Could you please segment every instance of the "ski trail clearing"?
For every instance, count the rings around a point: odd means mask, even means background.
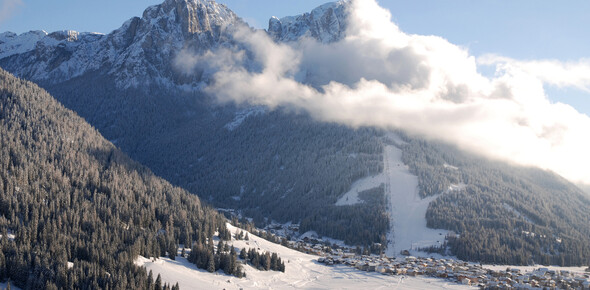
[[[388,236],[389,244],[385,255],[392,256],[398,256],[402,250],[410,250],[412,254],[420,256],[415,250],[421,247],[426,247],[443,243],[445,237],[448,232],[444,230],[439,230],[431,229],[426,227],[426,213],[429,203],[438,197],[437,196],[421,199],[418,193],[418,180],[417,176],[411,174],[408,167],[402,163],[402,150],[392,145],[387,145],[384,149],[384,173],[386,181],[385,185],[385,193],[389,201],[388,207],[390,216],[391,228]]]
[[[388,201],[388,207],[391,227],[387,237],[388,241],[386,255],[392,257],[399,256],[401,251],[408,250],[415,256],[429,256],[425,253],[418,253],[415,249],[432,246],[437,246],[444,242],[445,237],[448,231],[431,229],[426,227],[426,213],[429,203],[437,198],[437,196],[421,199],[418,193],[418,178],[410,172],[408,167],[402,161],[402,150],[393,145],[384,145],[384,168],[383,173],[356,181],[348,192],[343,195],[335,204],[341,206],[359,203],[358,193],[367,190],[379,187],[383,184],[385,185],[385,194]],[[397,144],[403,144],[400,137],[392,133],[385,138]]]

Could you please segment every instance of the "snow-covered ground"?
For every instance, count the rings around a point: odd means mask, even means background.
[[[253,116],[266,113],[265,112],[265,108],[260,106],[255,106],[245,109],[241,110],[237,112],[236,113],[234,119],[229,123],[228,123],[223,127],[227,129],[227,130],[232,131],[239,127],[248,117]]]
[[[351,205],[361,202],[358,196],[359,192],[385,185],[385,193],[389,202],[388,206],[392,228],[387,236],[389,241],[386,255],[392,257],[399,256],[401,250],[409,250],[414,256],[431,256],[429,254],[412,251],[412,249],[438,245],[443,242],[448,231],[430,229],[426,227],[426,213],[429,203],[438,196],[421,199],[418,193],[418,178],[410,173],[409,168],[402,161],[402,150],[392,145],[385,145],[384,150],[384,169],[383,173],[356,181],[348,192],[337,201],[336,205]],[[390,134],[385,138],[398,144],[403,144],[402,140],[395,134]],[[464,184],[450,186],[449,190],[458,190],[465,187]]]
[[[357,181],[352,184],[351,189],[340,198],[336,203],[337,206],[352,205],[357,204],[362,202],[358,196],[359,192],[365,191],[371,189],[379,187],[387,181],[385,174],[379,174],[379,175],[368,177]]]
[[[220,273],[212,274],[200,269],[189,263],[184,258],[178,257],[173,261],[167,258],[162,258],[153,260],[140,257],[136,260],[136,264],[146,267],[148,271],[152,270],[155,277],[159,273],[165,282],[174,285],[177,281],[181,289],[296,289],[300,288],[309,289],[428,289],[464,289],[468,287],[440,279],[421,277],[389,276],[376,273],[362,272],[351,267],[342,265],[334,266],[327,266],[320,264],[316,261],[318,257],[295,251],[249,234],[250,241],[233,241],[233,246],[237,248],[244,248],[256,247],[263,251],[277,252],[286,265],[285,273],[270,271],[258,271],[249,266],[243,267],[248,277],[240,279]],[[236,227],[229,226],[230,231],[234,233],[238,231]]]
[[[11,56],[11,55],[24,53],[30,51],[34,49],[37,42],[47,35],[47,32],[43,31],[31,31],[19,35],[9,32],[0,33],[0,59]]]
[[[298,237],[298,240],[302,240],[307,237],[307,238],[314,239],[320,239],[324,242],[328,242],[333,245],[337,245],[341,247],[350,247],[350,245],[348,245],[342,240],[335,239],[319,235],[317,232],[313,231],[308,231]]]
[[[402,153],[401,149],[391,145],[385,146],[384,159],[384,173],[387,179],[386,182],[385,192],[389,199],[389,206],[392,229],[388,236],[389,242],[386,254],[389,256],[398,256],[402,250],[411,250],[421,247],[425,247],[442,244],[448,231],[431,229],[426,227],[426,213],[429,203],[438,197],[437,196],[421,199],[418,193],[418,178],[410,173],[408,167],[401,161]],[[412,251],[413,255],[421,256],[419,252]]]

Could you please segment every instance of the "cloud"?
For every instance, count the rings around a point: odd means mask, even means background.
[[[6,20],[11,17],[15,10],[22,6],[23,4],[22,0],[0,0],[0,23],[5,21]]]
[[[292,44],[276,43],[263,31],[255,31],[248,28],[238,29],[234,36],[241,49],[210,52],[204,58],[218,57],[224,61],[212,64],[211,82],[205,90],[221,101],[290,108],[307,111],[317,120],[345,124],[352,127],[371,126],[389,129],[400,128],[419,135],[452,143],[464,149],[498,159],[550,169],[573,181],[590,183],[590,154],[586,153],[590,145],[590,118],[568,105],[550,102],[545,94],[543,84],[588,88],[587,62],[563,63],[552,61],[524,62],[493,56],[477,59],[466,50],[439,37],[405,34],[391,20],[391,14],[372,0],[352,0],[350,4],[346,36],[336,43],[323,44],[307,38]],[[491,78],[482,76],[476,69],[482,64],[497,66],[497,74]],[[190,67],[206,64],[206,60],[197,58]],[[227,56],[238,52],[240,57]]]
[[[558,87],[573,87],[586,92],[590,92],[590,59],[582,59],[578,61],[563,62],[555,60],[543,60],[521,61],[505,57],[494,55],[487,55],[478,59],[478,63],[485,65],[495,65],[501,71],[509,71],[518,70],[532,76],[536,77],[544,83]]]

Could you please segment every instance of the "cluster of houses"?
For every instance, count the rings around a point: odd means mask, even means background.
[[[328,255],[318,258],[318,262],[328,265],[341,264],[348,265],[362,271],[377,272],[386,275],[425,276],[443,278],[463,284],[488,289],[508,289],[512,288],[523,289],[547,288],[552,289],[590,289],[590,273],[583,274],[565,271],[552,270],[542,268],[529,272],[522,272],[518,269],[509,269],[498,271],[486,269],[479,265],[451,259],[418,258],[414,257],[394,258],[374,256],[361,256],[344,253],[340,251],[332,255]]]
[[[403,254],[407,257],[394,258],[372,255],[359,255],[357,249],[334,245],[329,246],[321,239],[306,238],[296,241],[288,241],[287,246],[302,252],[319,256],[318,261],[329,266],[337,264],[347,265],[362,271],[375,272],[387,275],[426,276],[447,279],[464,285],[475,286],[486,289],[573,289],[590,290],[590,266],[585,273],[544,268],[524,272],[516,268],[507,268],[503,270],[495,270],[487,269],[480,265],[453,259],[441,259],[413,257],[406,250]],[[289,225],[290,228],[276,226],[267,230],[282,237],[287,232],[294,232],[298,230],[297,225]]]

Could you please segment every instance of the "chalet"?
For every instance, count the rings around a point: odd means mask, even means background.
[[[383,264],[379,264],[376,268],[375,271],[379,273],[384,273],[386,272],[386,268]]]
[[[376,268],[380,265],[377,263],[370,263],[369,262],[367,271],[370,272],[374,272],[378,269]]]
[[[396,268],[394,267],[386,267],[385,273],[388,274],[395,274]]]

